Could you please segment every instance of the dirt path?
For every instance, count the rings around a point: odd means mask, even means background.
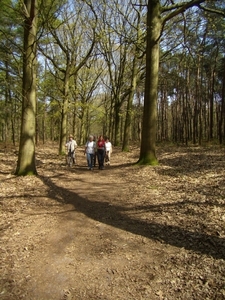
[[[9,300],[25,299],[30,300],[56,300],[69,299],[78,300],[93,299],[97,300],[128,299],[132,300],[179,299],[225,299],[225,192],[224,187],[225,159],[220,149],[206,152],[200,149],[161,150],[159,153],[161,165],[157,167],[137,167],[131,164],[138,158],[138,148],[125,154],[116,149],[112,156],[112,165],[103,170],[88,171],[81,148],[78,153],[78,165],[69,170],[64,164],[64,161],[47,148],[38,150],[38,177],[16,177],[10,174],[13,162],[2,153],[1,190],[1,274],[1,282],[0,299]]]

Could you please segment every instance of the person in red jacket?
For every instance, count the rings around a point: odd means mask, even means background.
[[[98,161],[99,169],[103,170],[104,168],[105,151],[105,142],[102,135],[100,135],[97,142],[97,153]]]

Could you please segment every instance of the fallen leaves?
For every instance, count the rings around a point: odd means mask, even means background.
[[[133,148],[131,152],[123,153],[115,147],[111,159],[111,166],[100,172],[97,168],[91,172],[87,172],[85,158],[78,148],[78,165],[68,170],[63,159],[52,153],[52,146],[46,145],[38,148],[38,176],[18,177],[13,175],[16,160],[15,153],[5,156],[4,152],[0,152],[1,165],[0,184],[1,231],[0,298],[4,300],[30,299],[37,300],[43,299],[100,300],[125,299],[178,300],[188,299],[192,300],[225,299],[225,161],[223,148],[158,148],[158,155],[160,165],[156,167],[131,165],[138,159],[138,148]]]

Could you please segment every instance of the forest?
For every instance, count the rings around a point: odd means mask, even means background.
[[[148,148],[155,142],[170,142],[178,144],[199,144],[211,141],[224,145],[225,133],[225,110],[224,99],[225,95],[224,24],[224,1],[123,1],[118,0],[108,1],[28,1],[24,3],[15,1],[5,0],[2,3],[1,25],[0,66],[1,110],[0,137],[2,142],[24,145],[27,141],[21,142],[25,135],[34,136],[34,143],[44,143],[49,140],[59,142],[59,153],[63,153],[66,139],[69,133],[73,134],[80,145],[84,144],[89,134],[109,136],[114,146],[121,146],[123,151],[129,151],[129,144],[134,141],[140,143],[142,135]],[[147,36],[148,22],[155,28]],[[159,49],[151,46],[154,42]],[[34,26],[29,26],[32,20]],[[28,69],[30,64],[34,69]]]
[[[0,29],[0,240],[0,300],[225,300],[225,112],[225,0],[51,0],[1,0]],[[102,171],[97,166],[88,171],[84,146],[90,134],[108,136],[113,146],[110,162]],[[76,164],[68,166],[65,159],[65,144],[70,134],[77,140]]]

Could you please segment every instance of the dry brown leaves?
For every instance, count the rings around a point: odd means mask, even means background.
[[[1,167],[0,173],[1,245],[0,299],[9,300],[25,299],[40,300],[74,299],[78,300],[93,299],[109,300],[114,299],[162,299],[166,300],[183,299],[203,300],[210,299],[225,299],[225,148],[215,147],[163,147],[156,149],[160,165],[155,167],[134,165],[138,158],[138,149],[134,148],[128,153],[123,153],[118,149],[114,149],[111,160],[111,166],[102,171],[96,169],[92,172],[87,170],[82,148],[78,149],[77,158],[78,164],[71,169],[65,166],[64,159],[56,155],[57,144],[37,147],[37,163],[38,177],[17,177],[13,175],[16,165],[16,149],[2,149],[0,153]]]

